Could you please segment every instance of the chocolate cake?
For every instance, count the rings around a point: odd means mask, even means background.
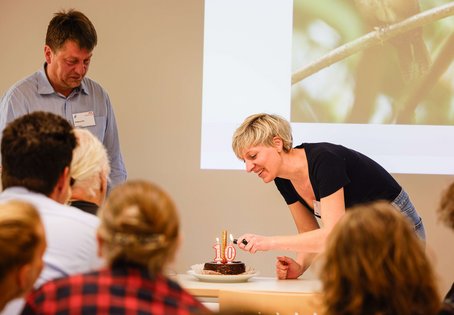
[[[217,272],[221,274],[228,275],[235,275],[240,274],[245,272],[245,265],[243,262],[239,261],[233,261],[228,263],[224,263],[208,262],[204,264],[204,270],[209,270]]]

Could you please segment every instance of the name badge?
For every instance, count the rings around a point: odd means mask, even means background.
[[[319,201],[315,201],[314,199],[313,204],[314,214],[318,216],[321,216],[321,203]]]
[[[92,111],[87,111],[89,112],[85,112],[77,113],[73,114],[73,118],[74,126],[77,127],[85,127],[94,126],[96,125],[94,117],[94,112]]]

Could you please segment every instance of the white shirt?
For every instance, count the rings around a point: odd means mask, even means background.
[[[36,286],[55,278],[85,272],[96,269],[101,266],[102,261],[97,255],[96,231],[99,224],[99,219],[95,216],[84,212],[76,208],[61,204],[49,198],[43,194],[32,192],[22,187],[11,187],[4,190],[0,195],[0,202],[14,199],[27,201],[34,205],[40,213],[44,226],[46,234],[47,246],[44,256],[45,265],[43,270],[37,281]]]
[[[21,187],[10,187],[0,193],[0,203],[10,200],[19,200],[26,201],[34,205],[39,212],[44,225],[47,243],[47,248],[44,255],[44,267],[39,277],[35,283],[35,288],[50,280],[65,276],[97,269],[103,265],[102,261],[97,255],[96,231],[99,224],[99,219],[95,216],[84,212],[76,208],[61,204],[53,200],[42,194],[33,192]],[[22,307],[23,301],[14,300],[4,310],[1,314],[16,314]]]

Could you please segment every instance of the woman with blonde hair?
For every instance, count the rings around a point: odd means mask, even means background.
[[[299,234],[291,235],[265,236],[249,233],[238,236],[238,245],[241,249],[254,253],[258,251],[281,250],[297,252],[296,260],[286,256],[277,256],[276,272],[279,279],[290,279],[297,278],[305,272],[318,253],[322,252],[328,235],[347,209],[356,205],[381,200],[386,200],[411,221],[415,232],[421,239],[425,239],[425,232],[423,222],[406,192],[391,175],[379,164],[365,155],[352,149],[336,144],[324,142],[316,143],[303,143],[294,147],[290,122],[279,116],[263,113],[248,116],[233,134],[232,148],[238,158],[244,161],[247,172],[255,173],[265,183],[274,182],[287,204]]]
[[[350,209],[338,223],[329,236],[324,255],[324,261],[320,273],[320,277],[323,284],[323,297],[326,308],[324,315],[435,315],[440,307],[440,301],[435,274],[425,252],[422,242],[417,237],[408,221],[392,206],[385,202],[376,202],[367,205],[357,206]]]
[[[85,129],[76,128],[74,131],[78,144],[74,150],[70,169],[71,183],[71,195],[69,204],[91,214],[95,214],[104,201],[107,192],[108,176],[110,172],[110,166],[107,152],[103,144],[89,131]]]
[[[181,314],[206,313],[207,309],[177,283],[165,276],[164,269],[174,259],[180,240],[180,230],[179,219],[175,205],[169,196],[157,186],[146,181],[135,180],[127,182],[113,189],[105,203],[100,209],[98,215],[101,221],[98,233],[100,254],[106,260],[107,266],[99,271],[54,280],[45,284],[38,290],[29,295],[23,314],[54,314],[71,312],[78,314]]]
[[[0,204],[0,247],[1,251],[0,258],[0,311],[4,309],[6,304],[10,301],[14,299],[22,296],[32,288],[42,269],[44,264],[42,258],[46,248],[46,242],[44,228],[39,215],[35,207],[28,203],[24,202],[11,200]]]

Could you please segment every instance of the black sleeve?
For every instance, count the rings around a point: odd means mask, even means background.
[[[287,205],[290,205],[298,201],[298,196],[293,186],[289,180],[278,177],[274,179],[275,184],[283,197]]]

